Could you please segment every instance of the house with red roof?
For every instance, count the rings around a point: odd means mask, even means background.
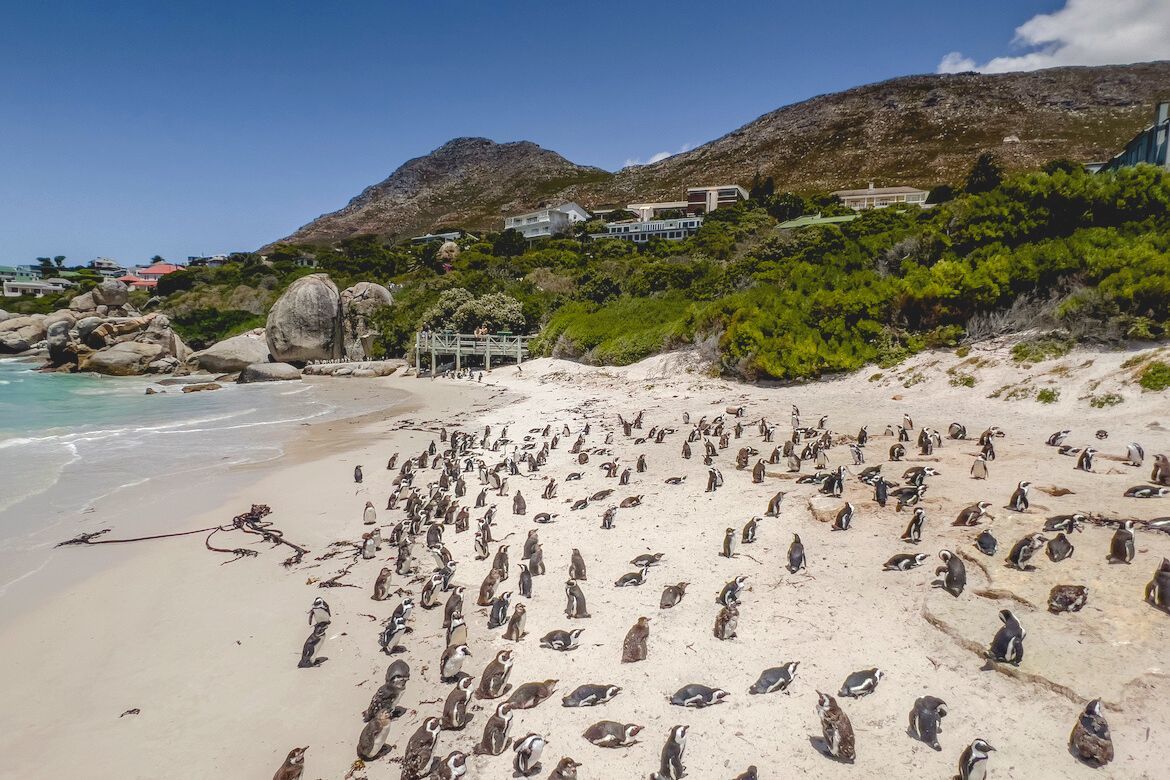
[[[182,266],[164,262],[156,262],[149,266],[140,268],[117,279],[133,289],[152,289],[157,286],[158,280],[167,274],[180,270]]]

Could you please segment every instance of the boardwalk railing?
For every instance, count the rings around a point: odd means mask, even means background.
[[[504,333],[479,336],[472,334],[463,334],[447,332],[416,332],[415,355],[416,371],[421,370],[421,358],[424,352],[430,352],[432,371],[437,364],[437,357],[453,355],[455,359],[455,367],[458,372],[462,367],[462,359],[467,356],[483,356],[487,371],[491,369],[492,358],[503,359],[514,359],[518,365],[529,355],[528,343],[534,336],[518,335]]]

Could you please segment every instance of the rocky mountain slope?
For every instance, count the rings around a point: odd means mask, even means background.
[[[756,172],[774,177],[778,188],[811,191],[900,183],[926,187],[943,182],[958,183],[979,151],[992,150],[1007,170],[1034,167],[1058,156],[1082,161],[1109,157],[1151,120],[1153,103],[1170,96],[1170,61],[1134,65],[1060,68],[1033,72],[990,75],[971,73],[904,77],[821,96],[778,109],[718,139],[655,164],[626,168],[614,174],[574,164],[530,142],[497,144],[485,139],[455,139],[426,156],[407,162],[385,180],[368,188],[341,210],[314,220],[286,239],[301,242],[327,242],[364,232],[399,237],[446,225],[498,230],[506,213],[570,199],[588,207],[681,197],[686,186],[737,182],[746,186]]]

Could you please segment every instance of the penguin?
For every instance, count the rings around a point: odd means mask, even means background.
[[[301,658],[298,664],[298,668],[313,668],[319,666],[328,659],[319,655],[326,638],[326,633],[331,621],[325,620],[315,624],[309,636],[304,643]]]
[[[1132,442],[1127,445],[1127,453],[1126,464],[1135,467],[1141,467],[1144,462],[1145,455],[1143,447],[1138,442]]]
[[[737,557],[736,549],[739,537],[737,530],[733,526],[726,529],[722,545],[721,557],[732,558]]]
[[[489,662],[482,673],[476,695],[481,699],[497,699],[509,690],[508,681],[514,662],[514,652],[508,648],[498,652],[493,660]]]
[[[740,593],[742,592],[748,579],[746,575],[740,575],[725,584],[716,600],[716,603],[725,606],[738,602]]]
[[[664,587],[660,600],[660,609],[668,609],[673,607],[681,602],[685,594],[686,589],[689,583],[685,582],[680,582],[673,585],[668,585]]]
[[[438,780],[460,780],[468,777],[467,757],[466,754],[460,751],[452,751],[448,756],[439,763],[433,773],[437,774]]]
[[[914,428],[914,424],[912,418],[908,413],[904,413],[902,427],[907,430],[911,430]]]
[[[970,472],[972,478],[984,480],[988,478],[987,460],[981,455],[976,457],[972,464]]]
[[[444,575],[441,573],[434,573],[425,583],[420,596],[420,606],[425,609],[432,609],[438,606],[438,601],[444,582]]]
[[[688,727],[687,725],[676,725],[671,728],[668,738],[661,751],[659,772],[652,775],[652,780],[679,780],[685,776],[686,772],[683,757],[685,753]]]
[[[1105,766],[1114,759],[1114,751],[1108,724],[1102,714],[1101,699],[1094,699],[1088,703],[1076,722],[1070,736],[1070,749],[1083,761],[1090,766],[1099,767]]]
[[[1097,450],[1092,447],[1086,447],[1080,454],[1075,465],[1075,469],[1087,472],[1093,472],[1093,460]]]
[[[363,513],[363,525],[376,525],[376,511],[372,501],[367,501]]]
[[[624,587],[639,586],[644,584],[649,570],[649,566],[645,565],[638,571],[625,574],[615,581],[615,587]],[[728,529],[733,531],[735,529]]]
[[[672,695],[669,700],[672,705],[684,707],[703,708],[724,702],[731,694],[727,691],[696,683],[692,683],[681,688]]]
[[[521,562],[518,566],[520,570],[518,580],[518,589],[521,596],[525,598],[532,598],[532,576],[527,565]]]
[[[301,780],[303,775],[305,754],[308,749],[307,745],[306,747],[295,747],[289,752],[284,762],[274,775],[273,780]]]
[[[742,542],[745,544],[753,544],[756,540],[759,518],[753,516],[745,525],[742,531]]]
[[[579,549],[573,547],[569,570],[569,578],[572,580],[587,581],[587,577],[586,566],[581,553]]]
[[[521,559],[526,560],[532,557],[539,545],[539,534],[537,529],[531,529],[528,533],[522,549]]]
[[[549,777],[549,780],[578,780],[578,775],[576,770],[582,765],[569,757],[563,757]]]
[[[977,738],[962,751],[959,761],[959,769],[958,780],[986,780],[988,775],[986,764],[989,757],[989,752],[996,750],[983,739]]]
[[[522,684],[515,689],[507,701],[514,709],[532,709],[554,694],[559,680],[551,679],[540,682],[531,682]]]
[[[922,530],[925,520],[925,510],[920,507],[916,507],[914,511],[913,516],[900,540],[915,544],[920,543],[921,539]]]
[[[848,763],[853,763],[855,759],[854,733],[850,720],[831,695],[818,692],[817,713],[821,722],[823,736],[827,754],[834,759]]]
[[[760,674],[757,680],[749,689],[749,693],[758,695],[780,691],[787,695],[789,687],[794,680],[799,662],[787,662],[779,666],[766,669]]]
[[[616,515],[617,507],[610,507],[602,514],[602,519],[601,528],[604,530],[611,530],[615,527],[614,522]]]
[[[509,747],[511,740],[508,735],[511,727],[513,715],[511,705],[506,702],[498,704],[495,711],[486,722],[481,740],[475,749],[475,753],[498,756]]]
[[[1075,549],[1065,534],[1061,532],[1054,538],[1049,540],[1047,544],[1046,553],[1049,559],[1053,562],[1058,562],[1071,557]]]
[[[1011,664],[1018,667],[1023,658],[1024,652],[1023,641],[1027,633],[1015,616],[1010,610],[1005,609],[1000,611],[999,615],[1003,625],[994,636],[989,651],[989,656],[992,660]]]
[[[1046,443],[1048,446],[1059,447],[1065,440],[1070,432],[1071,431],[1069,429],[1058,431],[1052,434],[1047,438]]]
[[[566,583],[566,587],[567,603],[565,611],[567,617],[571,619],[576,619],[589,618],[585,597],[582,590],[575,579],[569,579]]]
[[[658,552],[641,554],[630,561],[631,564],[639,567],[648,566],[655,566],[659,565],[665,556],[664,553]]]
[[[498,547],[492,563],[492,569],[496,570],[500,572],[500,580],[507,580],[509,576],[509,558],[508,553],[510,545],[502,544]]]
[[[837,514],[831,527],[831,530],[848,530],[852,522],[854,515],[854,507],[851,503],[847,502]]]
[[[509,610],[511,601],[512,593],[509,591],[500,594],[493,600],[489,614],[488,627],[490,629],[498,628],[505,625],[508,621]]]
[[[860,447],[866,446],[868,439],[868,426],[863,426],[859,431],[856,437],[856,444]]]
[[[580,637],[585,629],[574,629],[567,631],[557,629],[549,632],[540,639],[540,646],[550,649],[560,651],[571,651],[578,648]]]
[[[554,522],[559,515],[546,512],[536,513],[533,518],[534,522],[541,524],[549,524]]]
[[[360,734],[357,745],[357,754],[360,759],[370,761],[377,759],[386,749],[386,742],[392,722],[390,710],[380,708],[366,724]]]
[[[1165,486],[1170,486],[1170,459],[1164,454],[1159,454],[1155,456],[1154,465],[1151,470],[1150,481],[1158,485]]]
[[[528,570],[532,576],[540,576],[544,575],[546,571],[543,556],[543,547],[538,543],[528,561]]]
[[[462,616],[463,604],[465,589],[463,586],[456,586],[452,590],[445,603],[444,610],[443,627],[446,628],[450,625],[453,618]]]
[[[620,502],[619,507],[624,509],[629,508],[634,508],[641,505],[644,495],[637,495],[635,496],[631,496],[624,499]]]
[[[515,773],[523,777],[529,777],[537,773],[541,770],[540,760],[546,741],[544,737],[535,733],[530,733],[514,744],[513,749],[515,753],[514,764]]]
[[[879,476],[874,482],[874,500],[880,507],[884,508],[888,500],[888,490],[891,484]]]
[[[905,456],[905,448],[903,444],[899,443],[896,443],[889,448],[889,454],[888,459],[892,462],[900,462]]]
[[[1085,515],[1078,513],[1060,515],[1049,518],[1044,524],[1043,531],[1048,532],[1064,532],[1068,533],[1079,532],[1083,532],[1083,526],[1087,519]]]
[[[361,465],[357,465],[354,469],[354,482],[360,484],[363,482],[363,474]]]
[[[385,676],[385,681],[374,694],[369,705],[362,715],[364,721],[369,721],[379,709],[386,709],[391,712],[392,718],[402,714],[397,705],[410,678],[410,670],[408,664],[401,660],[396,660],[388,666]]]
[[[953,422],[948,426],[948,437],[954,440],[965,440],[967,437],[967,430],[961,423]]]
[[[639,618],[635,625],[629,630],[623,642],[622,656],[621,663],[633,663],[646,660],[648,653],[649,625],[650,619],[644,616]]]
[[[590,707],[606,703],[614,698],[623,689],[615,685],[600,685],[586,684],[577,687],[572,693],[563,696],[562,701],[562,707]]]
[[[752,473],[752,482],[756,484],[764,483],[766,465],[764,459],[759,459],[753,468]]]
[[[382,651],[387,654],[391,654],[397,651],[400,642],[406,632],[407,627],[406,623],[406,619],[400,616],[392,616],[388,621],[382,632],[380,633],[379,640]]]
[[[883,564],[883,570],[888,571],[907,571],[923,564],[930,556],[926,553],[910,554],[912,553],[900,553],[893,556]]]
[[[1121,527],[1116,530],[1111,540],[1108,561],[1112,563],[1122,563],[1129,564],[1133,561],[1135,554],[1134,536],[1133,529],[1135,524],[1133,520],[1126,520]]]
[[[402,766],[402,772],[405,777],[410,778],[424,777],[432,762],[433,752],[441,726],[441,720],[434,716],[426,718],[410,738],[403,755]]]
[[[787,557],[788,561],[787,568],[789,572],[794,574],[798,571],[806,568],[806,560],[804,547],[799,536],[800,535],[794,534],[792,543],[790,545]]]
[[[511,617],[508,622],[504,635],[505,640],[520,642],[526,634],[525,626],[526,622],[526,609],[524,604],[517,604],[514,609]]]
[[[1043,547],[1047,539],[1040,534],[1032,534],[1022,538],[1016,542],[1010,552],[1007,560],[1009,565],[1021,571],[1029,571],[1035,568],[1028,563],[1034,554]]]
[[[738,609],[734,603],[722,608],[716,618],[714,629],[714,634],[717,639],[724,640],[734,639],[737,635],[736,630],[739,614]]]
[[[481,585],[476,603],[478,606],[491,607],[495,598],[495,589],[502,578],[500,570],[493,567],[489,571]]]
[[[944,565],[935,569],[935,575],[943,577],[941,587],[955,597],[960,596],[965,588],[966,582],[966,572],[965,565],[961,558],[953,552],[944,549],[939,552],[939,556]]]
[[[1058,614],[1066,612],[1078,612],[1087,604],[1088,589],[1084,586],[1064,585],[1054,585],[1050,592],[1048,602],[1049,611],[1054,614]]]
[[[992,556],[996,554],[998,544],[996,539],[989,530],[983,530],[975,541],[976,548],[982,553],[988,556]]]
[[[322,598],[318,597],[313,602],[308,613],[308,623],[310,627],[314,626],[318,623],[323,622],[330,622],[332,618],[331,614],[331,610],[327,602]]]
[[[715,492],[723,483],[723,479],[721,473],[718,468],[713,466],[708,469],[708,480],[705,492]]]
[[[909,734],[938,751],[942,751],[938,739],[938,735],[942,730],[942,720],[947,714],[946,702],[936,697],[928,695],[918,698],[915,702],[909,716]]]
[[[627,747],[637,743],[635,736],[644,728],[636,724],[627,724],[606,720],[602,720],[588,727],[583,733],[583,737],[592,744],[605,748]]]
[[[1161,563],[1155,571],[1151,580],[1147,585],[1144,592],[1144,598],[1146,602],[1157,608],[1170,612],[1170,559],[1163,558]]]
[[[886,675],[879,667],[850,673],[842,685],[838,695],[844,697],[860,698],[874,692],[878,684]]]
[[[1015,511],[1020,512],[1024,512],[1028,511],[1030,504],[1028,495],[1031,483],[1027,481],[1021,481],[1012,495],[1009,502],[1009,507]]]
[[[476,560],[484,560],[488,558],[490,554],[482,532],[477,531],[474,538],[474,547],[476,555],[475,556]]]
[[[1156,498],[1170,495],[1170,488],[1164,487],[1157,487],[1145,485],[1140,485],[1129,488],[1125,491],[1124,496],[1134,498]]]
[[[744,772],[737,776],[734,780],[758,780],[758,770],[755,765],[751,765]]]
[[[447,646],[441,656],[440,663],[440,680],[446,683],[455,682],[459,676],[465,659],[472,656],[466,644]]]

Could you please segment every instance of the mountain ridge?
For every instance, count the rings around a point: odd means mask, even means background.
[[[1153,103],[1170,97],[1170,60],[1129,65],[1075,66],[1005,74],[970,73],[904,76],[816,96],[776,109],[701,146],[654,163],[623,168],[613,173],[573,162],[530,141],[496,142],[480,137],[456,137],[430,153],[407,161],[387,178],[364,189],[344,207],[307,223],[283,241],[324,244],[362,233],[400,238],[438,228],[501,229],[502,216],[570,199],[592,208],[649,200],[682,198],[686,186],[736,182],[746,187],[755,174],[774,177],[777,188],[806,192],[861,187],[873,180],[877,185],[958,183],[979,151],[992,151],[1007,171],[1032,168],[1060,156],[1082,161],[1108,158],[1151,120]]]

